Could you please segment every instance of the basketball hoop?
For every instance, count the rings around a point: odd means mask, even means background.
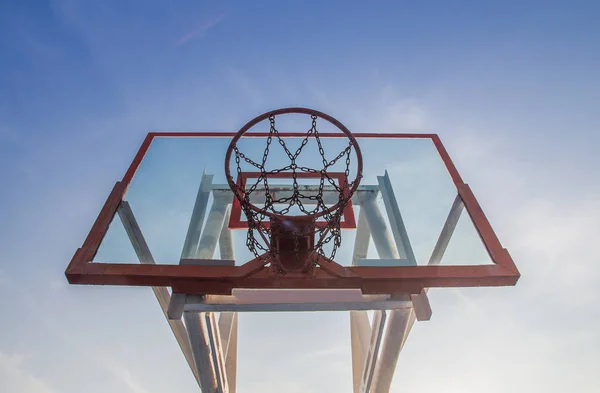
[[[225,172],[227,180],[247,219],[248,231],[246,243],[248,248],[259,259],[267,258],[273,274],[310,274],[321,258],[333,259],[341,241],[340,223],[346,206],[359,186],[362,175],[362,156],[358,143],[352,134],[341,122],[326,114],[306,108],[285,108],[262,114],[249,122],[234,136],[227,150],[225,160]],[[311,117],[311,127],[305,135],[301,136],[301,146],[294,152],[290,151],[275,124],[276,116],[300,113]],[[260,160],[253,160],[238,149],[238,142],[253,127],[268,118],[270,125],[270,129],[266,138],[266,145]],[[348,137],[348,145],[332,160],[326,159],[324,149],[317,128],[317,122],[319,118],[331,123]],[[281,168],[267,170],[265,166],[273,138],[277,141],[289,159],[291,164]],[[311,138],[317,143],[320,162],[317,167],[298,166],[297,160]],[[269,181],[275,178],[291,178],[291,195],[276,198],[269,187]],[[299,184],[301,178],[318,179],[318,186],[308,196]],[[242,171],[241,162],[252,166],[256,181],[248,182]],[[345,167],[341,182],[331,167],[345,158]],[[337,202],[331,206],[327,206],[323,197],[326,190],[335,193]],[[349,181],[352,150],[356,160],[356,177]],[[255,199],[257,192],[264,193],[264,204],[258,206],[251,202],[251,195]],[[232,154],[235,158],[238,178],[234,179],[231,174]],[[330,252],[324,251],[324,246],[331,243],[332,247]],[[292,215],[291,208],[299,211],[299,215]]]

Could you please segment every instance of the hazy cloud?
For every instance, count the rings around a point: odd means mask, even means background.
[[[410,131],[423,130],[427,124],[428,114],[426,108],[411,100],[400,100],[390,104],[384,111],[382,120],[384,128],[391,131]]]
[[[8,354],[0,351],[0,391],[8,393],[16,392],[39,393],[55,393],[55,391],[50,387],[46,381],[38,377],[26,368],[26,357],[20,354]]]
[[[10,293],[12,297],[22,303],[24,311],[37,318],[37,324],[57,342],[62,351],[69,349],[73,351],[85,361],[92,361],[106,370],[117,380],[123,384],[131,393],[149,393],[135,377],[128,367],[119,360],[113,353],[98,347],[94,347],[91,342],[83,341],[59,320],[55,313],[47,312],[39,305],[39,301],[28,291],[20,286],[14,285],[7,275],[0,270],[0,295]],[[7,355],[0,352],[0,387],[3,382],[2,373],[7,374],[12,379],[5,379],[16,386],[31,387],[31,389],[16,389],[0,390],[8,392],[48,393],[53,392],[43,381],[35,377],[24,362],[25,357],[18,355]]]
[[[225,14],[218,14],[214,16],[201,22],[196,26],[179,37],[177,39],[174,44],[175,46],[179,46],[183,45],[196,38],[203,36],[207,31],[215,26],[224,20],[226,16]]]

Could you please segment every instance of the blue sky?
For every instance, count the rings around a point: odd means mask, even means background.
[[[433,319],[416,325],[401,356],[392,391],[420,389],[427,392],[528,392],[597,391],[600,383],[595,365],[600,362],[599,259],[598,253],[600,182],[598,176],[600,70],[600,6],[595,1],[547,1],[349,2],[212,2],[56,1],[5,1],[0,8],[0,185],[0,392],[123,392],[198,391],[150,290],[126,288],[68,287],[63,270],[85,236],[114,182],[119,179],[148,131],[231,131],[268,109],[293,105],[308,106],[334,115],[354,131],[439,132],[463,177],[472,187],[505,246],[510,250],[523,275],[516,288],[431,291]],[[329,324],[315,340],[295,339],[289,351],[305,349],[305,358],[277,357],[286,338],[264,330],[306,322],[308,327],[319,325],[319,316],[292,316],[266,324],[258,317],[240,321],[240,351],[261,353],[240,365],[240,392],[350,391],[347,320]]]

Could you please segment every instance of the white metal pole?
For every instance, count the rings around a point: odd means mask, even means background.
[[[209,331],[204,313],[190,312],[184,311],[183,316],[188,332],[195,364],[199,372],[200,382],[200,387],[203,393],[224,393],[218,389],[217,377],[216,372],[217,368],[213,361],[211,354],[210,345]]]
[[[194,376],[200,385],[200,381],[198,371],[195,365],[187,332],[185,326],[181,320],[171,320],[168,316],[168,310],[171,298],[168,289],[164,287],[151,287],[171,329]],[[122,201],[117,211],[136,254],[141,264],[156,264],[131,208],[127,201]]]
[[[207,221],[199,241],[198,248],[193,258],[200,259],[209,259],[214,258],[216,247],[222,232],[228,209],[228,199],[224,197],[217,197],[215,196],[208,216]]]
[[[374,313],[373,317],[373,321],[371,329],[371,336],[369,346],[365,358],[361,382],[360,393],[370,393],[371,389],[371,385],[374,380],[375,369],[379,362],[378,356],[386,320],[386,312],[383,310],[379,310]]]
[[[353,393],[360,393],[361,386],[366,356],[369,346],[369,339],[371,330],[368,315],[366,311],[350,311],[351,346],[352,352]],[[364,209],[360,209],[357,225],[352,263],[353,267],[359,259],[364,259],[367,257],[371,236]]]
[[[387,328],[380,354],[375,371],[373,381],[371,388],[371,393],[388,393],[390,389],[398,358],[415,319],[413,309],[406,309],[402,310],[392,310],[389,315]]]
[[[383,215],[382,214],[376,201],[376,197],[372,194],[365,194],[365,196],[360,198],[360,204],[361,212],[364,211],[365,216],[374,244],[381,259],[398,259],[400,258],[391,234],[387,226]]]
[[[197,251],[198,244],[202,230],[202,226],[204,222],[204,218],[210,194],[213,176],[213,175],[203,172],[196,199],[190,220],[181,256],[182,259],[194,258]]]

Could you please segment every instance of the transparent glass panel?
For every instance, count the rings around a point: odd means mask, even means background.
[[[458,222],[441,262],[444,265],[485,265],[493,263],[471,219],[466,210],[463,210]]]
[[[98,251],[92,261],[99,261],[109,263],[133,263],[140,262],[131,243],[123,225],[118,215],[115,215],[105,236],[102,241]]]
[[[232,136],[220,137],[158,137],[153,140],[131,183],[125,198],[129,203],[141,231],[157,263],[179,264],[201,183],[200,201],[204,201],[202,221],[194,224],[201,229],[200,235],[213,241],[206,242],[214,252],[211,258],[220,259],[219,235],[223,225],[228,226],[230,222],[219,221],[218,203],[230,204],[234,198],[225,177],[225,155]],[[391,203],[395,200],[410,241],[404,247],[411,247],[418,265],[426,265],[429,260],[457,193],[451,178],[432,141],[426,138],[363,138],[357,138],[363,157],[363,175],[359,189],[353,197],[353,209],[358,223],[362,203],[375,195],[374,222],[382,222],[385,229],[372,231],[367,259],[381,259],[376,246],[396,249],[396,241],[389,218],[393,211],[387,207],[379,184],[387,173],[392,192],[387,194]],[[479,264],[487,254],[468,216],[464,212],[442,263]],[[133,263],[138,261],[120,220],[116,215],[94,261]],[[345,155],[334,161],[348,146],[348,138],[342,137],[322,137],[321,144],[328,166],[328,172],[348,172],[352,181],[357,175],[357,159],[355,153],[351,153],[349,166]],[[240,159],[239,170],[247,175],[250,181],[256,181],[258,169],[255,163],[262,165],[267,137],[244,137],[237,145],[250,161]],[[298,155],[297,165],[320,170],[324,166],[317,141],[311,137]],[[268,170],[286,168],[291,162],[288,153],[277,139],[272,139],[264,166]],[[342,265],[351,265],[356,237],[356,229],[343,229],[341,245],[334,259]],[[236,264],[243,264],[254,257],[246,246],[247,229],[240,229],[231,231]],[[287,137],[284,142],[290,154],[295,155],[303,140],[298,137]],[[270,183],[279,187],[291,187],[291,177],[281,177]],[[229,166],[234,179],[238,177],[238,164],[233,156]],[[312,187],[319,182],[314,179],[303,179],[299,184]],[[334,194],[328,201],[329,206],[337,202]],[[196,243],[192,250],[199,250]]]

